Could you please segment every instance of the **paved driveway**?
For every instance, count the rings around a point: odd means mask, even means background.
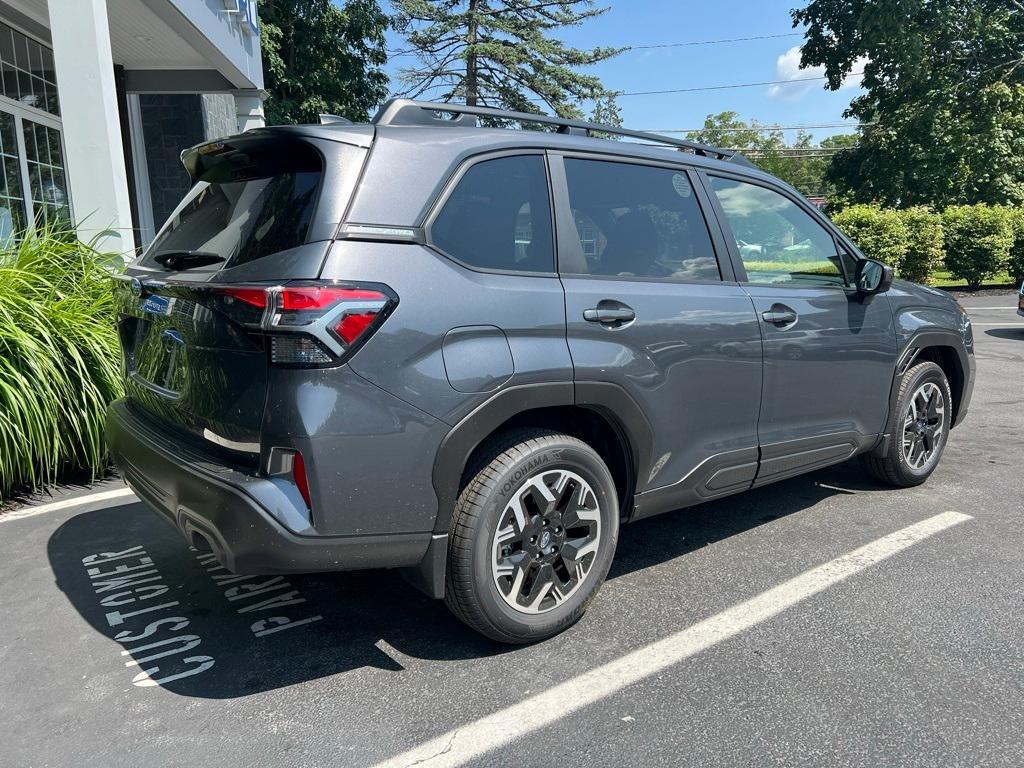
[[[867,481],[854,463],[624,528],[610,579],[582,623],[546,644],[511,650],[479,638],[391,572],[299,577],[234,577],[187,548],[177,533],[113,483],[71,492],[0,519],[0,766],[327,765],[615,765],[1023,765],[1024,755],[1024,325],[1007,296],[966,301],[977,325],[979,375],[970,419],[953,433],[943,464],[925,487],[905,491],[886,490]],[[122,593],[126,582],[148,588],[147,601],[130,603]]]

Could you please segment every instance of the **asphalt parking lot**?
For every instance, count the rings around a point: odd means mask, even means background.
[[[976,325],[978,376],[970,417],[952,435],[943,463],[925,486],[900,492],[876,486],[852,463],[624,528],[610,578],[582,623],[549,642],[513,650],[483,640],[391,572],[235,578],[187,547],[177,533],[110,481],[91,490],[75,489],[0,517],[0,766],[492,765],[496,766],[805,765],[1021,766],[1024,761],[1024,320],[1016,315],[1014,295],[964,299]],[[146,603],[120,604],[118,579],[128,575],[152,589]]]

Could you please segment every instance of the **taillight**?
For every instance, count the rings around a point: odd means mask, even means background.
[[[354,313],[345,315],[337,325],[334,330],[342,339],[345,343],[350,345],[355,343],[359,338],[366,331],[376,318],[376,312],[363,312],[361,313]]]
[[[229,287],[218,290],[220,293],[228,298],[241,301],[251,306],[259,308],[265,308],[267,300],[267,293],[265,289],[259,288],[244,288]]]
[[[241,324],[268,334],[271,360],[275,364],[294,366],[319,366],[337,364],[350,355],[376,330],[397,303],[397,297],[384,285],[348,285],[329,283],[290,283],[282,286],[218,286],[210,289],[223,300],[223,309]]]
[[[306,504],[307,508],[311,510],[312,508],[308,479],[305,464],[301,452],[296,451],[293,458],[292,469],[293,480]]]
[[[283,310],[316,310],[328,308],[339,301],[348,301],[369,300],[373,301],[386,300],[387,296],[379,291],[359,288],[327,287],[286,287],[280,293],[281,301],[279,305]]]

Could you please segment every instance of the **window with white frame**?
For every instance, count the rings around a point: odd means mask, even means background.
[[[71,223],[71,210],[66,177],[53,54],[49,47],[0,21],[0,163],[3,177],[0,181],[0,247],[10,244],[17,233],[31,223],[65,225]]]

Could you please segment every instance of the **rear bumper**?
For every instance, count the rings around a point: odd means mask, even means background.
[[[279,481],[244,473],[190,452],[139,418],[123,399],[110,405],[107,415],[107,439],[113,460],[129,487],[144,501],[177,528],[191,544],[208,545],[227,569],[244,574],[287,573],[415,566],[422,561],[432,538],[430,532],[352,536],[323,536],[308,528],[300,535],[285,525],[303,519],[305,510],[296,510],[288,494],[283,493]]]

